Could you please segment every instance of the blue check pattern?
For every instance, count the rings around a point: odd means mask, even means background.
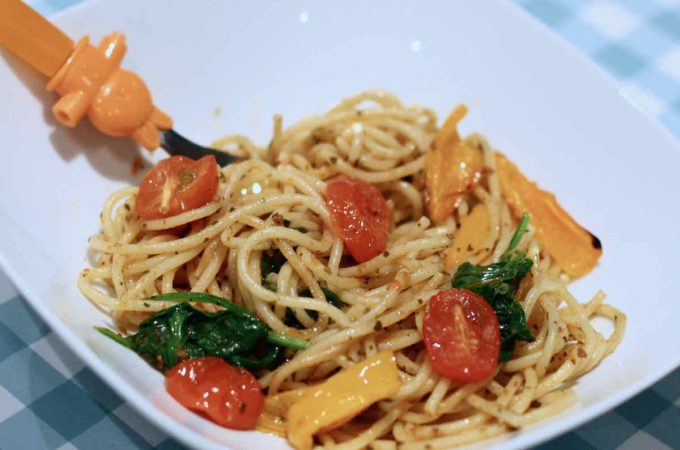
[[[616,0],[606,1],[584,0],[515,0],[515,3],[552,29],[595,62],[617,80],[627,98],[648,115],[658,120],[673,134],[680,139],[680,0]]]
[[[157,429],[137,413],[74,356],[51,330],[30,308],[0,271],[0,450],[83,449],[180,449],[184,447]],[[680,139],[680,0],[514,0],[517,4],[591,58],[618,81],[624,94],[645,113],[655,118]],[[578,449],[583,450],[680,449],[680,368],[655,385],[616,409],[571,432],[538,447],[542,450]],[[40,0],[30,2],[44,15],[52,14],[83,0]]]

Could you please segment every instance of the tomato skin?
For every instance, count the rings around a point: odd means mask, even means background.
[[[154,167],[147,172],[139,186],[139,190],[135,204],[135,212],[144,220],[152,220],[170,217],[203,206],[212,200],[217,190],[218,183],[217,176],[217,164],[214,155],[208,155],[196,160],[181,156],[175,156],[162,160]]]
[[[383,252],[386,248],[389,229],[389,207],[382,193],[373,185],[364,181],[351,178],[343,174],[328,181],[325,194],[326,203],[330,210],[334,233],[343,239],[345,246],[354,259],[359,263],[368,261]]]
[[[166,373],[166,389],[178,402],[189,409],[203,414],[216,423],[227,428],[241,430],[253,429],[264,409],[265,398],[258,380],[249,372],[243,368],[232,366],[222,359],[217,357],[202,357],[183,361],[175,366]]]
[[[423,336],[429,361],[436,372],[449,379],[462,382],[476,382],[493,375],[497,367],[500,350],[500,330],[497,318],[492,308],[484,298],[466,289],[451,289],[435,294],[429,301],[428,308],[423,320]]]

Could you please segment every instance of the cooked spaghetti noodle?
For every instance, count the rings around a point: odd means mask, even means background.
[[[275,117],[274,136],[268,148],[259,148],[243,137],[230,136],[216,144],[248,159],[221,169],[218,196],[205,206],[165,219],[143,221],[133,213],[137,187],[124,188],[108,198],[101,214],[102,231],[88,241],[99,257],[95,267],[84,270],[77,285],[88,299],[111,313],[120,329],[132,332],[147,316],[171,304],[143,300],[156,294],[191,290],[223,297],[256,313],[273,331],[309,339],[312,347],[297,353],[277,369],[261,374],[260,383],[270,395],[314,384],[385,349],[393,350],[403,383],[395,397],[379,402],[342,426],[317,435],[318,444],[343,448],[447,448],[482,440],[538,421],[574,405],[577,396],[565,385],[591,370],[617,347],[625,327],[625,315],[605,302],[601,291],[582,304],[565,288],[569,278],[541,247],[531,224],[518,245],[534,263],[518,295],[535,341],[518,343],[510,360],[500,364],[494,378],[470,384],[454,382],[439,376],[430,366],[422,340],[422,322],[429,298],[450,286],[451,275],[445,271],[442,255],[456,235],[460,222],[475,204],[482,203],[489,213],[491,229],[484,246],[491,251],[472,257],[470,262],[487,264],[498,260],[508,246],[515,224],[494,172],[494,152],[481,135],[468,136],[465,141],[483,152],[486,169],[480,181],[457,206],[452,218],[435,227],[425,215],[424,190],[425,156],[438,129],[434,112],[424,107],[407,107],[391,94],[372,92],[349,97],[324,115],[307,118],[284,130],[281,117]],[[323,196],[327,180],[340,172],[374,184],[384,195],[391,210],[388,244],[384,253],[362,264],[343,265],[343,241],[331,231],[331,217]],[[278,274],[271,274],[264,284],[261,275],[261,257],[276,248],[286,259]],[[262,431],[283,432],[284,420],[266,412],[260,422]],[[597,315],[613,322],[613,332],[606,339],[590,322]],[[326,302],[322,287],[336,292],[347,306],[341,310]],[[295,329],[284,324],[288,307],[301,326]],[[219,307],[199,303],[197,307],[212,311]]]

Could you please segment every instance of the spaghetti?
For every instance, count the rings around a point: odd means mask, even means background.
[[[343,425],[317,434],[317,444],[342,448],[408,449],[447,448],[483,440],[533,423],[572,406],[577,396],[565,385],[589,371],[616,348],[624,333],[625,315],[605,302],[601,291],[582,304],[565,288],[569,278],[538,242],[531,223],[517,246],[534,264],[517,294],[535,341],[518,343],[510,360],[499,364],[494,377],[474,383],[459,383],[440,376],[430,366],[423,343],[422,325],[429,298],[450,287],[451,275],[445,270],[443,255],[473,207],[481,203],[488,213],[490,227],[483,246],[490,251],[469,257],[472,264],[498,262],[508,245],[516,225],[495,173],[495,153],[481,135],[470,135],[464,141],[482,152],[485,169],[478,183],[458,202],[451,217],[436,227],[427,217],[424,195],[426,155],[438,130],[435,113],[427,108],[403,105],[395,96],[380,92],[367,92],[348,98],[324,115],[307,118],[284,130],[281,117],[275,118],[273,139],[267,148],[260,148],[241,136],[228,136],[216,145],[248,159],[221,169],[217,196],[208,204],[172,217],[143,222],[134,212],[137,187],[125,188],[108,197],[101,215],[102,231],[88,241],[99,257],[95,267],[83,270],[77,285],[90,301],[110,312],[121,331],[133,331],[151,314],[172,304],[143,300],[151,296],[179,291],[203,292],[222,297],[255,313],[272,331],[309,340],[312,346],[293,355],[276,370],[261,372],[259,380],[270,399],[281,393],[313,385],[386,349],[394,352],[402,385],[394,396],[376,403]],[[369,261],[347,266],[342,239],[332,233],[332,218],[324,198],[327,180],[339,173],[374,184],[383,194],[390,208],[390,230],[385,251]],[[284,433],[285,417],[272,413],[270,401],[258,428],[264,431]],[[262,278],[262,259],[276,250],[286,259],[279,271]],[[611,320],[614,331],[606,338],[590,323],[596,316]],[[346,307],[339,309],[326,301],[324,289],[336,292]],[[196,304],[205,311],[218,311],[218,305]],[[287,325],[286,313],[293,314],[298,326]]]

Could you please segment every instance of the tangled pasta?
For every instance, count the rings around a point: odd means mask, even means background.
[[[220,169],[217,196],[208,204],[168,218],[144,221],[134,213],[137,187],[124,188],[107,199],[101,215],[102,231],[88,241],[99,257],[96,266],[82,272],[77,285],[87,298],[111,313],[121,331],[134,331],[148,316],[173,304],[145,300],[155,295],[180,291],[205,292],[226,299],[251,311],[274,332],[309,340],[311,346],[304,351],[288,352],[283,365],[258,373],[260,383],[271,400],[279,394],[315,385],[385,350],[393,351],[401,383],[397,393],[370,406],[343,423],[315,434],[318,445],[344,448],[448,448],[486,439],[535,422],[570,407],[577,398],[566,384],[593,369],[622,339],[626,315],[605,303],[602,291],[582,304],[567,291],[568,277],[539,240],[531,222],[516,247],[534,263],[516,293],[534,341],[518,341],[510,359],[499,364],[493,376],[473,383],[454,382],[432,369],[423,340],[423,320],[430,297],[451,287],[451,270],[446,271],[444,257],[475,205],[483,205],[488,215],[489,230],[483,238],[484,252],[471,253],[467,261],[475,265],[499,262],[508,247],[517,222],[503,194],[496,171],[495,152],[481,135],[470,135],[463,142],[480,153],[485,168],[473,186],[462,195],[449,219],[435,225],[427,216],[426,159],[438,130],[436,113],[424,107],[404,106],[395,96],[377,91],[351,96],[325,114],[307,118],[284,130],[281,117],[276,117],[271,145],[264,149],[239,136],[226,137],[216,144],[247,159]],[[388,242],[383,252],[364,263],[349,263],[343,239],[334,233],[333,218],[324,197],[328,181],[340,173],[375,185],[385,198],[390,209]],[[269,401],[258,429],[286,435],[286,417]],[[284,257],[277,273],[262,274],[262,261],[275,253]],[[606,338],[590,323],[595,316],[612,320],[613,332]],[[327,301],[326,290],[336,293],[344,305],[340,309]],[[222,308],[211,304],[194,305],[211,313]]]

